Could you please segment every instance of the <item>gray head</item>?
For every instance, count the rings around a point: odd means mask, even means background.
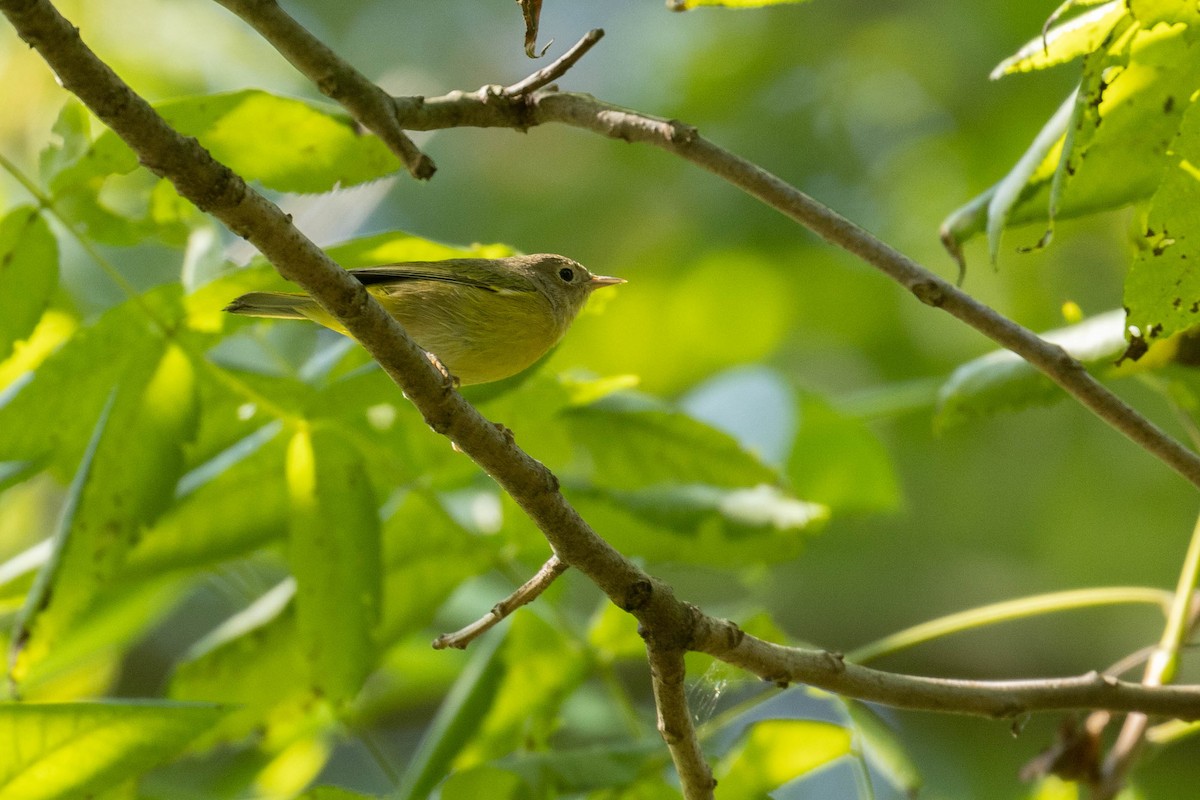
[[[593,274],[578,262],[555,254],[535,254],[507,259],[513,269],[526,275],[545,295],[554,307],[555,315],[569,322],[581,309],[592,292],[598,288],[626,283],[624,279]]]

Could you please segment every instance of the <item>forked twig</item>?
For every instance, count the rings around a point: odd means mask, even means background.
[[[591,49],[604,35],[603,29],[591,29],[579,41],[560,57],[550,64],[518,82],[500,90],[499,95],[507,97],[518,97],[544,87],[563,75]]]

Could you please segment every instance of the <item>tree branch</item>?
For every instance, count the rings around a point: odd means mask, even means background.
[[[312,81],[323,94],[343,106],[364,127],[376,134],[402,162],[416,179],[429,179],[436,170],[434,162],[420,151],[397,122],[391,97],[340,57],[283,10],[275,0],[216,0],[251,26],[298,70]]]
[[[507,597],[492,607],[490,611],[478,620],[455,632],[443,634],[437,637],[432,644],[434,649],[444,649],[449,648],[464,649],[475,639],[493,627],[520,607],[533,601],[553,583],[555,579],[570,567],[553,554],[537,572],[537,573]]]
[[[736,624],[697,613],[688,649],[701,651],[779,685],[802,683],[848,697],[900,708],[1010,719],[1034,712],[1088,708],[1115,711],[1142,711],[1149,714],[1200,718],[1200,686],[1149,687],[1138,683],[1125,682],[1096,672],[1065,678],[998,681],[983,681],[921,677],[879,671],[845,661],[841,654],[828,651],[787,647],[767,642],[743,632]]]
[[[709,766],[702,752],[686,697],[684,649],[661,649],[648,642],[647,649],[658,721],[658,729],[670,752],[676,768],[685,800],[712,800],[716,784]]]
[[[179,193],[256,246],[286,278],[298,284],[344,325],[401,388],[434,430],[447,436],[505,489],[539,528],[561,560],[584,573],[618,606],[638,617],[649,647],[665,651],[700,650],[774,682],[803,682],[851,697],[908,708],[1004,717],[1040,710],[1091,708],[1143,712],[1187,719],[1200,718],[1200,687],[1148,687],[1106,679],[1096,674],[1057,680],[973,682],[894,675],[846,663],[837,654],[777,646],[745,634],[731,622],[716,619],[677,599],[668,585],[652,577],[601,539],[560,494],[556,477],[516,445],[510,431],[485,420],[357,282],[291,225],[289,218],[191,139],[175,131],[83,44],[76,29],[46,0],[0,0],[0,9],[23,39],[40,52],[62,82],[136,152],[143,165],[173,182]],[[578,113],[620,138],[654,137],[670,149],[673,136],[693,148],[698,138],[688,127],[611,108],[596,115],[594,99],[552,93],[505,105],[506,110],[532,121],[542,114],[569,118]],[[448,122],[448,115],[502,121],[478,99],[461,102],[462,97],[434,103],[427,124]],[[750,173],[770,185],[771,177],[751,165]]]
[[[512,128],[523,130],[552,121],[578,127],[612,138],[653,145],[684,158],[732,184],[813,231],[827,241],[861,258],[910,291],[923,303],[944,310],[1032,364],[1093,413],[1200,488],[1200,457],[1112,393],[1061,347],[1047,341],[964,292],[781,179],[703,138],[693,126],[628,110],[582,94],[542,91],[516,99],[498,95],[493,87],[485,87],[475,93],[454,92],[439,98],[396,98],[400,124],[407,129],[424,130],[463,126]]]

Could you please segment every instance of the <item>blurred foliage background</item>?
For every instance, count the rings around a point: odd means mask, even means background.
[[[708,612],[736,617],[763,608],[794,638],[844,652],[905,626],[972,606],[1039,592],[1112,584],[1172,587],[1196,513],[1194,489],[1071,401],[935,430],[936,387],[961,363],[994,349],[981,336],[915,300],[883,277],[722,182],[660,152],[557,126],[525,132],[461,129],[416,136],[440,168],[428,185],[400,178],[329,196],[281,198],[319,244],[394,229],[458,244],[500,242],[528,252],[559,252],[631,283],[579,320],[548,366],[638,376],[643,391],[678,402],[779,464],[804,457],[791,451],[801,409],[832,408],[868,423],[887,448],[897,491],[884,477],[876,499],[838,513],[798,556],[778,566],[728,570],[657,560],[651,567]],[[540,32],[555,56],[587,29],[602,26],[608,35],[559,85],[649,113],[680,119],[806,191],[944,276],[957,269],[936,238],[941,218],[1004,174],[1079,77],[1076,65],[989,83],[988,70],[1036,33],[1055,4],[1038,0],[978,0],[972,2],[829,0],[757,11],[669,13],[655,0],[612,0],[601,4],[546,1]],[[393,93],[427,95],[513,82],[540,65],[523,57],[520,15],[512,2],[391,3],[375,0],[309,1],[286,6],[328,44]],[[265,43],[213,2],[122,0],[100,3],[59,3],[100,55],[150,100],[252,87],[313,99],[319,95]],[[967,246],[966,290],[1035,331],[1062,326],[1066,301],[1091,314],[1120,306],[1131,214],[1118,212],[1060,225],[1052,247],[1035,253],[1014,252],[1040,237],[1040,227],[1009,233],[994,269],[981,241]],[[971,678],[1035,677],[1097,670],[1157,639],[1161,618],[1150,608],[1097,609],[998,626],[920,647],[880,662],[886,669]],[[1056,720],[1035,718],[1015,740],[1007,723],[886,711],[925,777],[930,797],[1019,797],[1016,771],[1048,741]],[[30,173],[65,97],[37,56],[0,25],[0,85],[5,86],[0,149]],[[157,691],[167,663],[211,625],[214,590],[210,586],[146,637],[122,673],[117,693],[133,697]],[[12,556],[52,529],[63,487],[43,479],[0,494],[0,557]],[[63,290],[82,314],[97,314],[123,299],[118,289],[64,238]],[[1147,797],[1188,797],[1200,774],[1194,746],[1184,743],[1144,772]],[[180,252],[146,243],[119,250],[120,270],[139,289],[179,279]],[[1126,399],[1177,435],[1184,434],[1160,395],[1134,380],[1113,384]],[[500,589],[458,597],[440,618],[458,620],[483,612]],[[277,346],[306,352],[329,341],[310,330],[279,332]],[[0,205],[29,202],[21,187],[0,173]],[[591,597],[584,581],[573,575],[557,591]],[[223,232],[234,259],[251,255]],[[330,769],[354,773],[353,752]]]

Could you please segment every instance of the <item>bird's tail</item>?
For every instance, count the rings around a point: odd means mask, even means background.
[[[302,294],[271,292],[252,292],[238,297],[225,307],[224,311],[236,314],[268,318],[293,319],[310,319],[313,311],[319,308],[310,296]]]

